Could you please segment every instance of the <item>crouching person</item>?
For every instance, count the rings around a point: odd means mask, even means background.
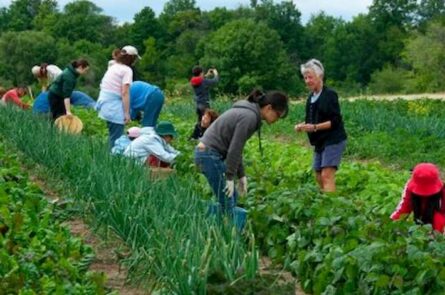
[[[4,104],[9,103],[11,103],[21,108],[22,109],[29,109],[30,107],[31,106],[26,103],[22,102],[21,98],[27,95],[28,91],[26,86],[19,86],[8,91],[2,96],[2,100]]]
[[[392,221],[400,219],[402,215],[414,213],[414,219],[417,224],[431,224],[433,229],[443,234],[445,226],[445,192],[442,180],[440,178],[439,170],[434,164],[428,163],[422,163],[415,166],[412,176],[408,181],[403,192],[401,200],[396,210],[391,216]]]
[[[146,165],[152,167],[158,167],[169,168],[179,154],[181,153],[174,149],[170,144],[177,135],[177,133],[172,123],[165,121],[161,121],[156,127],[154,132],[152,127],[147,127],[141,128],[139,137],[130,143],[130,145],[124,150],[124,155],[135,159],[142,165]]]

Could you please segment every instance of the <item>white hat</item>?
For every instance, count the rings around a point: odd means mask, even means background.
[[[37,66],[37,65],[31,68],[33,69],[31,70],[33,75],[36,76],[38,76],[40,72],[40,66]]]
[[[134,46],[128,45],[126,46],[125,46],[121,49],[122,53],[122,54],[135,55],[140,59],[141,59],[141,58],[138,53],[138,51]]]

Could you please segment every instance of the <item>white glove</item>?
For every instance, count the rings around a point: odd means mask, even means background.
[[[248,177],[244,176],[240,178],[238,184],[238,190],[241,195],[246,195],[247,193],[247,178]]]
[[[234,185],[234,181],[232,180],[227,180],[226,182],[226,186],[224,190],[225,193],[227,197],[231,198],[233,196],[235,188]]]

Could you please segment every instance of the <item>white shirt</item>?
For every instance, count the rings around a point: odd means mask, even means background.
[[[322,92],[322,90],[321,90],[317,93],[314,92],[311,97],[311,103],[315,103],[318,99]]]
[[[49,65],[46,67],[47,73],[47,77],[49,85],[50,84],[62,73],[62,70],[58,67],[55,65]]]
[[[127,84],[131,84],[133,79],[133,74],[132,69],[128,66],[120,63],[116,63],[109,67],[104,76],[102,80],[100,85],[101,91],[111,92],[119,95],[120,96],[122,95],[122,91],[123,85]]]

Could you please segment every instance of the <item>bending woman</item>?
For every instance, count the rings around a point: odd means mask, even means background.
[[[195,150],[195,162],[197,166],[207,179],[220,205],[223,212],[231,214],[233,209],[236,205],[238,193],[235,189],[235,175],[239,180],[238,187],[241,194],[247,194],[247,180],[244,169],[242,157],[244,147],[247,141],[261,126],[263,120],[270,124],[287,115],[288,109],[288,99],[286,95],[280,92],[272,91],[265,94],[256,90],[251,93],[247,99],[235,103],[232,108],[228,110],[218,117],[206,131],[200,141]]]

